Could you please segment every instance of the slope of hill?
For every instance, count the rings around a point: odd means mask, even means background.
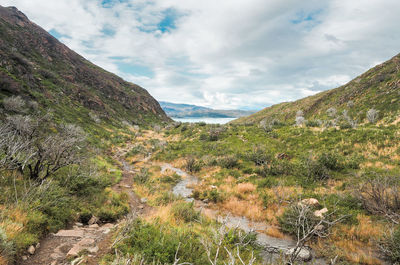
[[[168,118],[158,103],[146,90],[139,86],[125,81],[117,76],[98,67],[71,50],[40,27],[32,22],[22,13],[14,7],[0,7],[0,99],[13,95],[19,95],[26,100],[36,101],[40,107],[53,109],[54,113],[69,122],[76,122],[92,113],[103,119],[115,122],[125,121],[135,124],[141,124],[152,121],[167,121]]]
[[[254,113],[254,111],[236,110],[217,110],[209,108],[194,105],[186,104],[179,104],[167,102],[160,102],[161,106],[168,116],[176,118],[183,118],[187,117],[196,118],[200,117],[215,118],[234,118],[249,115]]]
[[[329,108],[335,108],[339,113],[345,109],[352,111],[359,121],[365,120],[365,114],[369,108],[373,108],[379,111],[381,119],[385,119],[388,122],[393,121],[399,115],[400,105],[400,54],[381,64],[376,66],[343,86],[292,102],[288,102],[282,103],[268,107],[250,116],[241,118],[234,121],[231,123],[254,123],[259,122],[264,119],[277,119],[287,121],[293,121],[297,111],[302,110],[306,118],[319,118],[324,116]]]

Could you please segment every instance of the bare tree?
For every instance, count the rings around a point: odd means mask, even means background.
[[[289,214],[287,214],[284,220],[284,224],[292,229],[296,236],[296,245],[288,252],[289,256],[288,264],[293,264],[298,258],[301,252],[305,250],[305,244],[315,237],[325,238],[329,236],[331,227],[338,223],[342,221],[346,216],[343,216],[338,218],[334,218],[335,210],[324,216],[319,217],[314,213],[314,209],[312,206],[302,203],[300,199],[299,201],[293,204],[289,210]]]
[[[81,152],[82,146],[85,140],[85,135],[82,129],[74,125],[68,124],[55,125],[51,123],[48,116],[42,116],[38,118],[34,118],[27,116],[16,115],[8,117],[6,121],[0,128],[1,139],[0,144],[0,159],[0,167],[10,170],[19,170],[21,173],[28,172],[32,180],[43,180],[63,167],[80,162],[82,157]],[[48,130],[52,127],[56,132]]]
[[[239,242],[236,246],[236,254],[235,254],[225,246],[224,242],[226,234],[229,232],[229,228],[226,225],[226,221],[225,219],[218,228],[214,229],[212,238],[208,238],[204,236],[201,238],[201,242],[205,249],[208,260],[211,265],[215,265],[220,264],[219,260],[220,260],[221,251],[225,251],[228,256],[228,261],[227,265],[234,265],[238,264],[243,265],[252,265],[256,260],[253,251],[250,258],[246,263],[241,256],[240,252],[240,248],[249,244],[250,242],[245,235],[239,234]]]
[[[372,108],[368,110],[366,114],[367,120],[371,123],[376,123],[377,119],[378,121],[379,111],[376,110]]]
[[[400,186],[398,181],[395,177],[381,176],[376,177],[368,179],[365,183],[361,184],[361,187],[357,193],[359,197],[363,203],[365,209],[370,212],[374,214],[378,214],[384,216],[391,221],[396,224],[400,224]]]

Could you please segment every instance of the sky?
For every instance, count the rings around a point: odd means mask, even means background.
[[[207,0],[0,0],[0,6],[15,6],[35,22],[72,49],[99,66],[147,89],[157,100],[198,105],[220,109],[259,109],[284,101],[291,101],[342,85],[370,68],[391,58],[400,52],[400,0],[394,0],[230,0],[223,1]]]

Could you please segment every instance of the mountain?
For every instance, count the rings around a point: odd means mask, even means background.
[[[133,124],[141,124],[169,120],[157,101],[143,88],[135,84],[127,82],[115,75],[95,65],[70,49],[37,25],[32,22],[21,12],[14,7],[0,7],[0,99],[15,95],[21,96],[25,100],[37,102],[41,108],[51,108],[55,114],[66,121],[77,122],[92,114],[109,121],[116,122],[126,121]]]
[[[278,119],[284,121],[294,121],[297,111],[302,110],[305,118],[310,119],[323,117],[326,115],[329,108],[335,108],[339,113],[346,109],[351,112],[360,121],[364,120],[366,112],[370,109],[373,108],[379,111],[379,117],[388,122],[393,121],[399,117],[400,111],[400,53],[391,59],[381,64],[374,67],[341,87],[326,91],[292,102],[286,102],[268,107],[252,115],[235,120],[231,123],[257,123],[264,119]]]
[[[194,118],[202,118],[206,117],[211,118],[235,118],[244,116],[249,115],[254,113],[254,111],[236,110],[217,110],[209,108],[194,105],[184,104],[179,104],[159,101],[161,106],[168,116],[175,118],[183,118],[187,117]]]

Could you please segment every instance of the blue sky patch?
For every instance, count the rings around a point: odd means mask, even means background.
[[[130,63],[120,62],[116,62],[116,66],[117,65],[119,70],[124,73],[133,75],[138,76],[145,76],[151,78],[155,77],[154,76],[154,72],[148,67],[142,65]]]
[[[311,12],[306,12],[303,10],[297,13],[296,14],[296,18],[291,20],[291,23],[294,24],[299,24],[305,22],[311,22],[317,24],[319,23],[318,16],[319,15],[321,14],[323,10],[322,9],[318,9]]]
[[[56,30],[55,29],[51,29],[49,32],[52,36],[58,39],[63,38],[61,37],[65,37],[67,36],[60,33]]]

